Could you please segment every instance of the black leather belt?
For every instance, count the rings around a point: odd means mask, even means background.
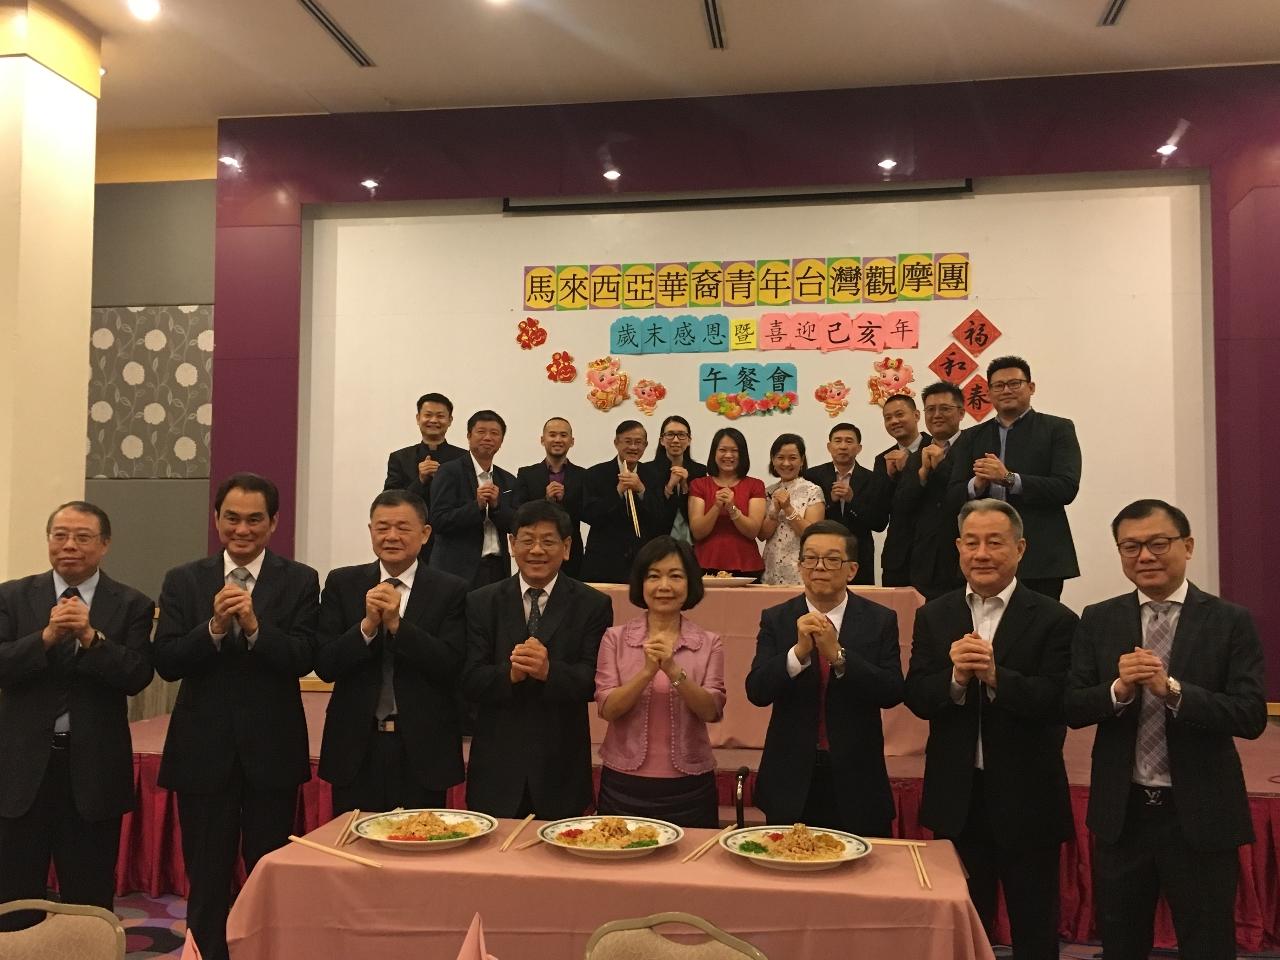
[[[69,749],[70,743],[70,732],[54,732],[52,736],[52,748],[55,750],[65,750]]]
[[[1171,803],[1173,798],[1173,792],[1171,787],[1156,787],[1133,783],[1131,795],[1136,802],[1145,807],[1162,807]]]

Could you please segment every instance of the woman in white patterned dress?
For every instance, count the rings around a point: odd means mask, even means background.
[[[766,514],[758,538],[764,542],[763,558],[766,565],[761,583],[775,585],[797,585],[801,583],[798,564],[800,535],[808,525],[825,517],[825,505],[821,488],[801,476],[807,467],[804,439],[797,434],[783,433],[776,438],[771,447],[769,472],[780,479],[766,489]]]

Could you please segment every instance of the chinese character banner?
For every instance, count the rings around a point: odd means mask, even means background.
[[[726,314],[712,314],[700,317],[689,314],[680,315],[620,316],[610,324],[609,353],[617,355],[644,355],[682,353],[716,353],[745,350],[816,350],[826,353],[838,350],[855,350],[879,353],[884,350],[916,349],[919,345],[920,319],[918,311],[899,310],[882,313],[817,312],[767,313],[757,319],[752,317],[731,319]]]
[[[970,292],[970,260],[968,252],[904,253],[879,256],[850,256],[741,260],[597,264],[535,265],[523,267],[522,304],[525,310],[653,309],[850,304],[935,300],[966,300]]]

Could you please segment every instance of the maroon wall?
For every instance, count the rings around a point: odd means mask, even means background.
[[[1260,406],[1261,382],[1280,368],[1274,275],[1280,262],[1280,66],[1263,66],[663,101],[229,120],[219,125],[220,152],[240,158],[240,171],[219,168],[215,294],[217,308],[212,473],[214,481],[236,469],[257,469],[279,481],[285,505],[274,546],[292,552],[297,479],[297,423],[302,204],[368,201],[360,179],[378,179],[377,200],[599,195],[609,188],[621,193],[831,186],[881,181],[878,160],[895,157],[894,181],[1189,168],[1208,169],[1211,181],[1221,584],[1223,595],[1252,608],[1269,652],[1280,643],[1280,591],[1270,588],[1267,544],[1280,530],[1263,478],[1263,459],[1280,446],[1280,418]],[[612,189],[601,179],[600,151],[605,148],[624,176]],[[1268,657],[1269,694],[1280,700],[1280,655]],[[1185,121],[1178,152],[1167,160],[1154,152]]]

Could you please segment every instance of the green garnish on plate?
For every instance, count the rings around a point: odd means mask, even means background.
[[[658,845],[659,840],[653,839],[643,839],[633,841],[625,845],[623,849],[627,849],[649,847]]]
[[[748,840],[741,843],[738,848],[741,853],[762,854],[769,852],[765,846],[754,840]]]

